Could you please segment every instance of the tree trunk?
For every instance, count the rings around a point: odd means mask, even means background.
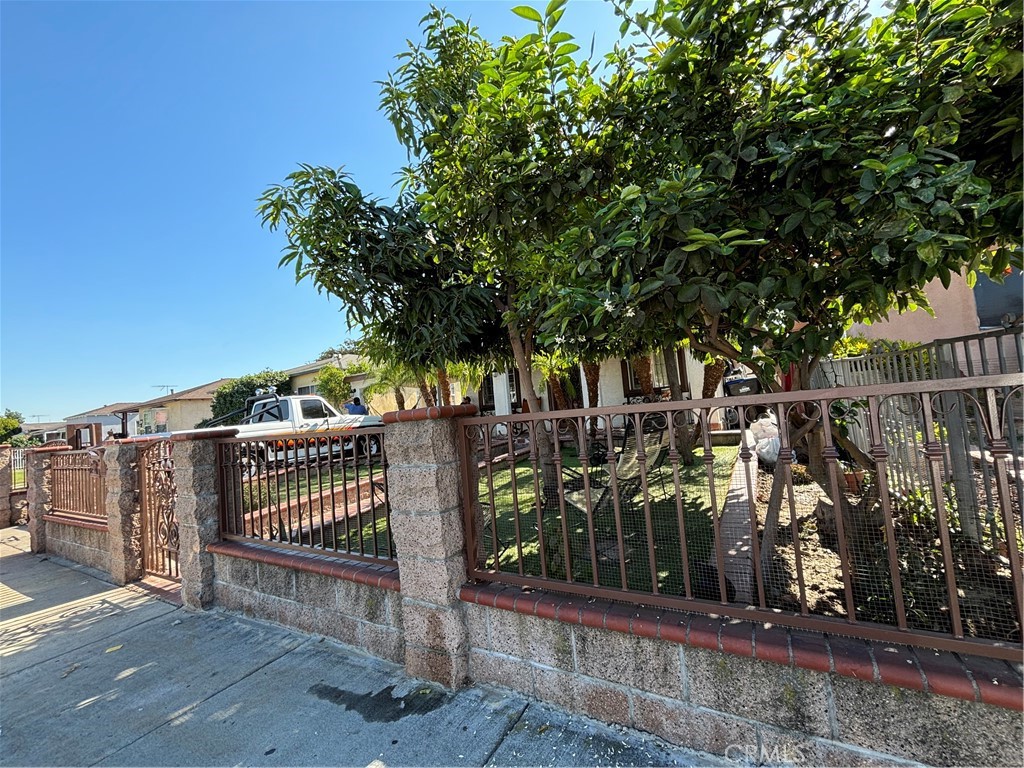
[[[596,408],[599,404],[600,363],[584,362],[583,369],[586,384],[588,399],[588,408]]]
[[[692,466],[698,462],[694,452],[694,446],[700,431],[699,419],[692,426],[680,421],[675,428],[676,445],[683,465]],[[676,350],[674,345],[665,345],[662,350],[669,387],[671,400],[679,402],[683,400]]]
[[[425,379],[422,375],[417,375],[417,385],[420,391],[424,406],[425,407],[432,407],[436,404],[432,393]]]
[[[600,363],[584,362],[583,369],[587,391],[587,408],[596,408],[599,404]],[[594,440],[596,436],[598,420],[592,417],[588,419],[589,424],[588,429],[590,439]]]
[[[543,499],[542,512],[558,511],[558,480],[554,461],[552,440],[542,421],[533,422],[530,432],[540,469]],[[520,379],[521,393],[529,407],[530,413],[542,413],[542,407],[533,382],[531,362],[527,350],[532,351],[532,339],[522,336],[516,323],[508,325],[509,338]]]
[[[641,355],[631,358],[630,362],[636,374],[640,384],[643,395],[652,402],[655,398],[652,367],[650,357],[646,355]]]
[[[567,410],[570,406],[564,388],[560,379],[556,374],[553,373],[548,375],[547,382],[551,390],[555,405],[556,410]]]
[[[402,387],[395,386],[393,389],[397,410],[406,410],[406,404],[405,395]]]
[[[441,404],[446,406],[451,405],[451,395],[449,378],[445,369],[441,368],[437,369],[438,387],[440,392],[441,400]]]
[[[704,367],[704,377],[701,395],[702,399],[709,399],[715,397],[718,387],[722,381],[727,367],[726,360],[719,358],[715,358],[710,363],[706,363]]]

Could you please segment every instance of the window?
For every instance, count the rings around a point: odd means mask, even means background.
[[[309,385],[296,388],[295,394],[302,395],[319,394],[318,388],[314,385]]]
[[[305,399],[301,401],[301,410],[303,419],[326,419],[329,415],[324,405],[323,401],[315,399]]]
[[[669,390],[669,383],[663,355],[660,351],[651,356],[652,362],[652,382],[656,393]],[[638,377],[629,360],[621,360],[624,390],[626,396],[643,396],[642,388]],[[689,385],[686,371],[684,350],[677,350],[677,366],[679,373],[681,389],[685,392],[689,390]]]
[[[481,413],[488,411],[493,412],[495,408],[495,399],[493,377],[488,374],[483,377],[481,386],[478,392],[478,402]]]
[[[289,408],[288,401],[284,400],[268,399],[255,404],[252,418],[248,420],[251,423],[257,423],[277,421],[284,421],[289,419]]]

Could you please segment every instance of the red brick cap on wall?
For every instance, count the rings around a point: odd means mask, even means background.
[[[310,553],[291,552],[273,548],[233,541],[223,541],[209,544],[206,549],[209,553],[245,559],[274,566],[323,575],[358,583],[396,591],[400,591],[399,573],[397,567],[358,562]]]
[[[658,610],[595,599],[591,600],[494,584],[464,586],[459,594],[462,601],[562,622],[599,628],[801,668],[987,704],[1024,712],[1024,679],[1009,662],[961,654],[830,635],[727,618]]]
[[[433,407],[387,412],[382,415],[383,424],[392,424],[403,422],[421,421],[466,416],[474,416],[478,411],[474,404],[462,405],[434,406]]]
[[[234,428],[226,427],[225,428],[204,430],[200,432],[166,433],[159,433],[114,439],[114,443],[119,445],[124,444],[145,444],[169,439],[173,442],[184,442],[211,439],[229,438],[237,436],[238,430]]]

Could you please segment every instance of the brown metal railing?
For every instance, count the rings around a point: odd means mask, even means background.
[[[391,533],[382,427],[352,430],[237,437],[217,441],[221,506],[222,538],[260,542],[267,545],[394,564],[394,550]]]
[[[11,490],[21,490],[27,488],[27,474],[26,453],[24,448],[13,448],[11,454],[11,461],[10,465],[11,477]]]
[[[1024,453],[1021,376],[1004,375],[535,414],[460,419],[465,519],[471,578],[649,605],[714,613],[866,638],[1020,659],[1021,650]],[[920,448],[910,470],[894,483],[886,467],[890,456],[911,430]],[[951,459],[953,443],[966,444],[973,468],[968,484]],[[848,437],[851,422],[866,424],[871,442],[864,452]],[[738,410],[740,430],[724,430],[727,407]],[[902,414],[898,429],[885,416],[893,407]]]
[[[107,518],[104,495],[102,448],[51,453],[51,512],[71,517],[77,517],[90,522],[106,522]]]

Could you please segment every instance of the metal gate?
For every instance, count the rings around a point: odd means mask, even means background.
[[[161,440],[141,449],[138,464],[139,478],[143,569],[147,573],[175,580],[179,579],[178,559],[179,539],[178,522],[175,511],[176,491],[172,451],[173,443],[168,440]]]

